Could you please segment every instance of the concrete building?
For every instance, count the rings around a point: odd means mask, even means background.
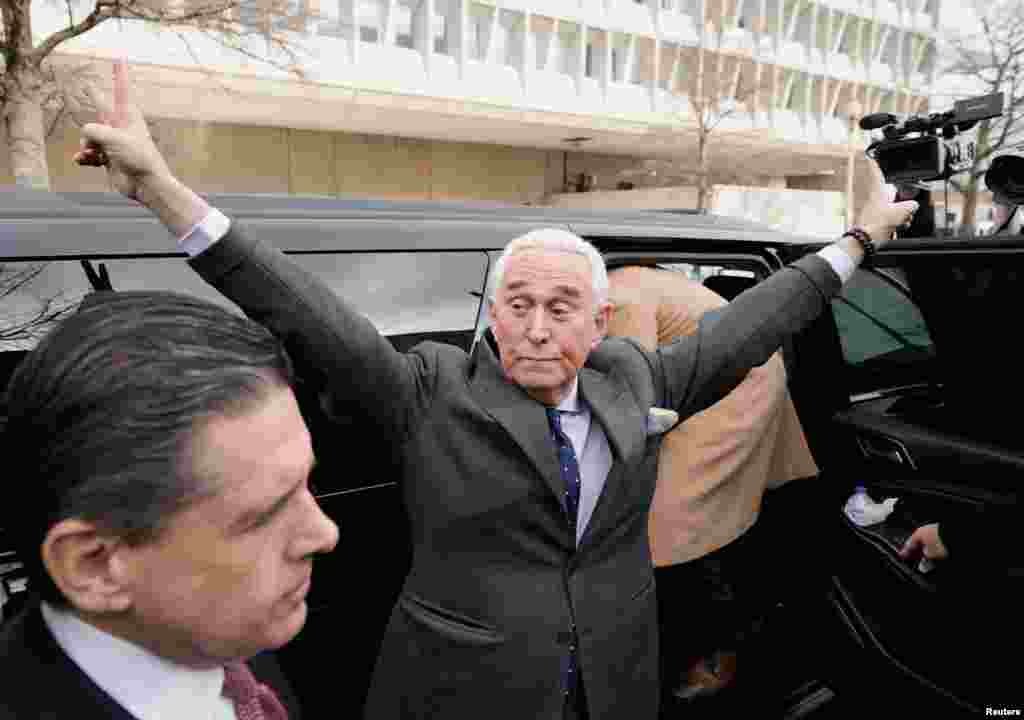
[[[333,0],[293,0],[294,17],[285,29],[300,51],[303,80],[252,58],[267,56],[267,43],[255,32],[237,53],[190,29],[156,30],[133,21],[110,21],[61,46],[60,62],[96,61],[97,71],[107,74],[110,60],[124,54],[131,64],[142,104],[179,175],[200,190],[316,194],[568,204],[588,202],[575,190],[633,192],[639,204],[691,205],[693,193],[685,188],[667,194],[664,185],[692,185],[700,123],[692,98],[713,93],[730,112],[711,114],[712,179],[715,184],[776,190],[843,191],[852,146],[847,111],[853,101],[864,111],[923,112],[934,79],[939,0]],[[70,165],[79,138],[75,127],[61,126],[53,134],[49,155],[54,189],[97,189],[105,182],[99,173]],[[32,9],[36,35],[45,36],[68,22],[66,7],[36,2]],[[642,196],[652,186],[662,187],[661,195]],[[852,137],[858,154],[864,138]]]

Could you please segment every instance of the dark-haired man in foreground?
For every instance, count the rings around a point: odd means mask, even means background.
[[[5,680],[0,697],[0,719],[154,720],[178,718],[221,720],[282,720],[299,717],[279,671],[264,651],[285,645],[304,626],[313,557],[335,547],[339,530],[320,510],[306,483],[314,461],[310,438],[291,388],[292,367],[281,345],[263,327],[205,301],[170,293],[133,292],[94,296],[28,354],[8,386],[9,418],[2,441],[11,467],[18,467],[17,488],[0,507],[0,522],[17,542],[36,598],[0,632],[0,664]]]

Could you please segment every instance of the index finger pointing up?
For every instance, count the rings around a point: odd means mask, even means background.
[[[113,65],[113,114],[111,125],[118,128],[128,127],[131,121],[132,113],[132,100],[126,60],[120,57]]]

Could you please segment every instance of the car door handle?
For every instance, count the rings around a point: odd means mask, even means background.
[[[857,435],[857,441],[864,455],[869,458],[881,458],[900,465],[906,465],[916,470],[917,466],[905,445],[898,440],[885,435]]]

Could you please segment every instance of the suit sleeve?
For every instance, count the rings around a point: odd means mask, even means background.
[[[274,248],[248,238],[233,224],[227,235],[188,263],[208,282],[282,340],[299,374],[325,390],[334,409],[341,414],[365,418],[400,436],[408,434],[425,404],[436,367],[425,354],[397,352],[372,324],[333,292],[327,285]]]
[[[676,409],[682,417],[690,416],[717,402],[741,382],[749,370],[766,362],[787,337],[804,329],[826,309],[830,300],[841,288],[840,279],[825,260],[815,255],[802,259],[741,294],[723,308],[704,314],[697,333],[660,348],[655,366],[660,369],[667,405]]]

